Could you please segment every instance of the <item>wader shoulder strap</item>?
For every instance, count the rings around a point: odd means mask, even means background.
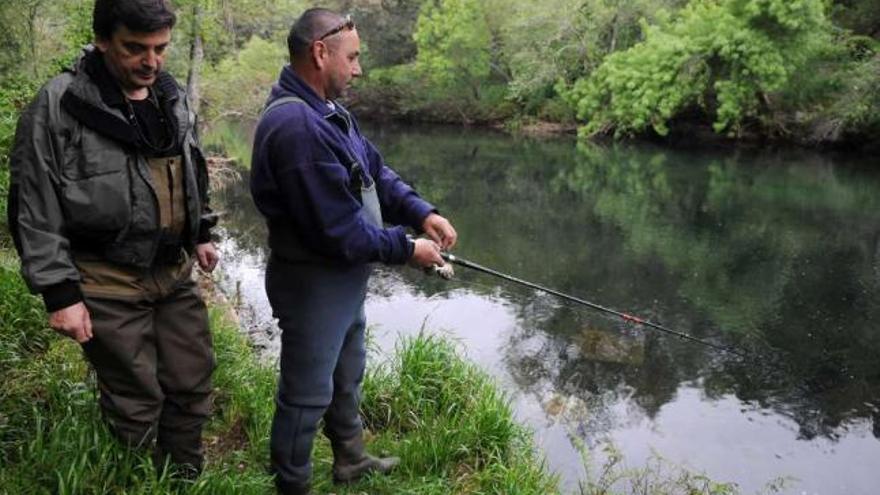
[[[261,118],[266,116],[271,111],[278,107],[288,103],[302,104],[307,105],[307,103],[301,98],[294,96],[286,96],[274,100],[265,107],[261,114]],[[347,163],[343,163],[343,165],[351,174],[353,171],[353,167],[360,167],[357,161],[352,156],[348,149],[343,149],[346,155]],[[371,182],[369,179],[365,182]],[[359,177],[358,180],[362,180]]]
[[[282,105],[289,103],[306,104],[306,102],[299,97],[291,96],[286,96],[274,100],[265,107],[261,114],[261,118],[268,114],[272,110]]]

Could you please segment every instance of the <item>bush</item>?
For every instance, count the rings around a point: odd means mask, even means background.
[[[215,66],[206,70],[204,76],[203,99],[204,104],[202,114],[208,125],[223,117],[229,117],[255,120],[259,115],[268,96],[271,86],[277,79],[281,69],[287,58],[287,48],[279,43],[275,43],[253,36],[237,54],[223,60]]]
[[[481,85],[477,95],[467,86],[444,87],[426,78],[419,68],[412,64],[373,69],[363,80],[356,82],[349,99],[350,104],[360,117],[376,120],[388,120],[393,119],[424,122],[451,122],[468,124],[494,122],[511,117],[516,111],[515,104],[507,98],[507,88],[505,84],[485,82]]]
[[[843,123],[845,133],[860,134],[867,138],[880,136],[880,79],[880,49],[875,49],[874,55],[868,59],[853,65],[851,69],[844,76],[846,83],[831,106],[833,116],[839,118]]]
[[[578,80],[569,88],[562,88],[567,100],[577,108],[578,118],[588,121],[582,132],[587,135],[612,131],[617,135],[629,135],[651,130],[661,135],[667,135],[669,121],[684,111],[696,107],[712,117],[715,131],[736,135],[746,121],[766,113],[766,96],[786,87],[792,74],[815,56],[816,50],[831,43],[831,27],[826,18],[822,0],[726,0],[719,2],[691,2],[675,19],[645,27],[646,39],[629,50],[612,54],[590,77]]]

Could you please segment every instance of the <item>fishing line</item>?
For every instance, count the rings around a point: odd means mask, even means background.
[[[653,329],[705,346],[746,359],[747,355],[739,350],[707,341],[683,332],[677,331],[643,318],[609,308],[559,291],[500,272],[473,262],[448,253],[440,253],[444,260],[450,263],[487,274],[518,284],[523,285],[596,310],[619,317],[625,321]]]

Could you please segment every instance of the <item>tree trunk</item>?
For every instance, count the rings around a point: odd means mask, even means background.
[[[37,1],[30,5],[29,5],[27,13],[27,31],[29,40],[30,58],[32,67],[32,71],[35,78],[39,78],[39,62],[37,52],[37,27],[36,25],[41,2]]]
[[[618,32],[618,17],[616,13],[612,19],[612,28],[610,44],[608,54],[614,53],[616,49],[617,38]]]
[[[191,39],[189,63],[189,68],[187,78],[187,93],[189,97],[192,111],[198,114],[200,107],[200,71],[204,56],[203,42],[201,33],[202,13],[202,9],[198,2],[193,4],[193,16],[191,30]]]
[[[228,1],[223,1],[224,26],[231,36],[231,40],[233,51],[237,50],[237,42],[235,22],[233,15],[233,8]]]

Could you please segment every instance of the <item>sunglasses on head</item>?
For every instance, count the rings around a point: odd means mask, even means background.
[[[337,26],[331,29],[319,37],[318,37],[313,41],[320,41],[326,38],[336,34],[344,30],[350,30],[355,29],[355,24],[350,14],[344,17],[341,23]]]

